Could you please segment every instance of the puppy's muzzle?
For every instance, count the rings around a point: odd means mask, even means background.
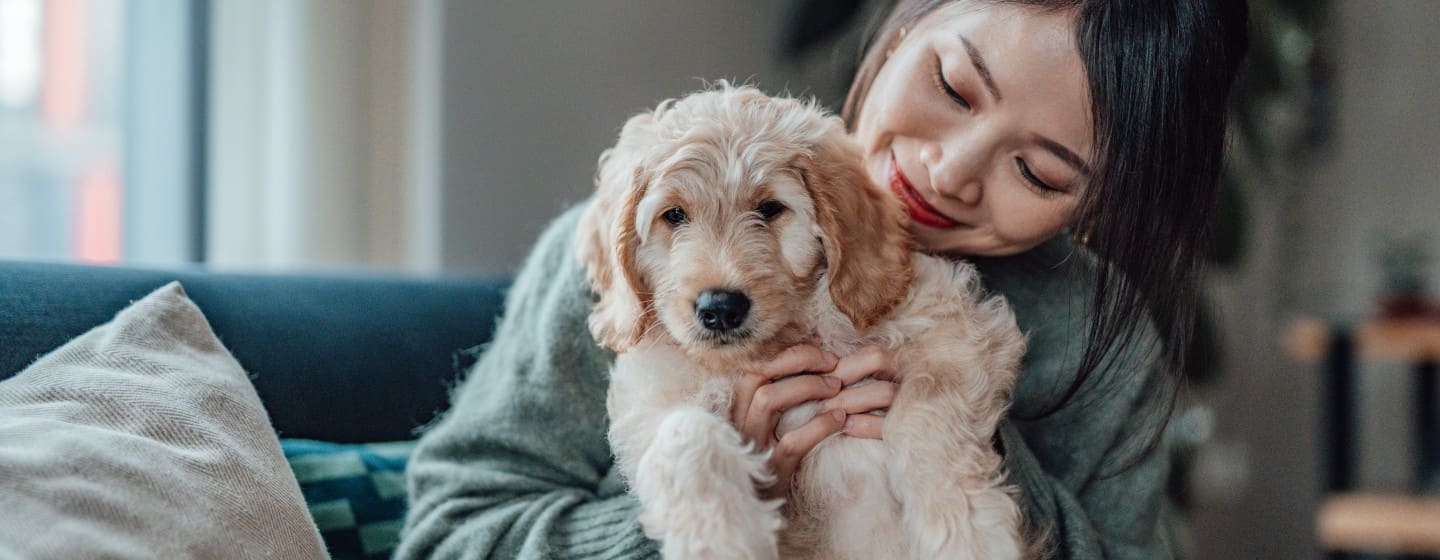
[[[717,333],[724,333],[738,328],[744,323],[751,305],[749,298],[742,292],[730,290],[706,290],[698,295],[695,302],[695,309],[696,317],[704,328]]]

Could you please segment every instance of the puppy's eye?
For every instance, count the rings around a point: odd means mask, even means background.
[[[662,218],[669,224],[672,226],[678,226],[688,222],[688,217],[683,208],[675,207],[666,211],[662,214]]]
[[[773,200],[762,202],[757,208],[757,213],[767,222],[772,221],[786,210],[786,207],[780,202]]]

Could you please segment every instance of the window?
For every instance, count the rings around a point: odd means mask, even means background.
[[[197,197],[200,191],[201,143],[203,82],[194,78],[202,72],[205,4],[199,0],[124,2],[120,0],[0,0],[0,258],[67,260],[107,264],[126,262],[172,263],[198,259]]]

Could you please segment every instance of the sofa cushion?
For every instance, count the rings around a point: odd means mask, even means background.
[[[388,559],[398,541],[406,508],[404,470],[415,445],[414,441],[367,444],[342,444],[300,439],[282,439],[281,444],[331,556],[336,560]]]
[[[41,558],[255,558],[325,558],[323,546],[256,392],[241,367],[214,336],[204,316],[177,283],[170,283],[118,313],[113,319],[68,342],[0,384],[0,557]]]

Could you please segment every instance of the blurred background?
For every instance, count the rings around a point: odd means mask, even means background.
[[[547,221],[589,193],[596,159],[629,115],[718,78],[750,81],[771,92],[813,95],[837,109],[860,49],[858,36],[882,3],[874,0],[552,0],[547,2],[426,0],[0,0],[0,258],[145,266],[203,265],[256,272],[364,267],[415,275],[502,273],[516,269]],[[1193,551],[1200,558],[1316,558],[1334,549],[1420,552],[1412,543],[1440,543],[1435,364],[1434,295],[1440,287],[1440,103],[1440,2],[1425,0],[1251,0],[1256,40],[1239,92],[1202,327],[1174,436],[1180,447],[1172,491],[1192,526]],[[1391,501],[1335,502],[1341,490],[1396,497]],[[1355,543],[1418,522],[1381,544]]]

